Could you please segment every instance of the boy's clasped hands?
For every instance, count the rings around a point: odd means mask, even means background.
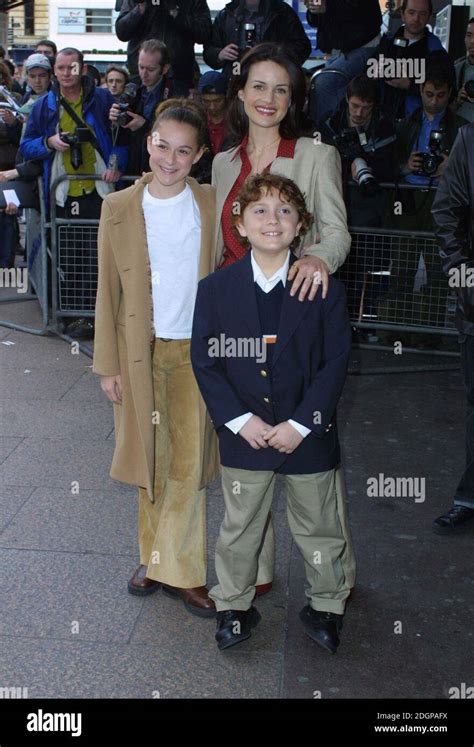
[[[290,454],[298,447],[303,440],[303,436],[287,421],[272,426],[266,423],[259,417],[254,414],[240,430],[239,433],[249,444],[254,449],[266,448],[270,446],[276,449],[280,452]]]

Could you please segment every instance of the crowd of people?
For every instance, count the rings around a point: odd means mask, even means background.
[[[25,62],[25,88],[17,92],[7,63],[0,63],[0,76],[19,106],[0,108],[0,180],[42,178],[47,205],[53,199],[58,218],[100,218],[98,247],[93,237],[64,251],[61,272],[64,308],[79,311],[66,330],[71,337],[95,336],[94,371],[101,376],[101,388],[115,405],[116,445],[111,476],[139,487],[140,565],[127,585],[132,594],[147,595],[161,588],[199,616],[218,616],[217,642],[220,650],[246,639],[260,619],[252,600],[272,588],[274,543],[270,506],[276,472],[287,475],[290,528],[305,561],[308,603],[299,616],[308,635],[333,654],[337,650],[345,605],[354,584],[355,565],[346,510],[335,411],[342,390],[352,337],[344,288],[334,275],[351,257],[349,226],[434,230],[444,209],[434,190],[451,167],[450,154],[474,116],[474,18],[466,28],[466,57],[455,65],[428,27],[432,14],[431,0],[402,0],[400,29],[380,36],[381,15],[378,0],[306,0],[308,23],[318,29],[318,45],[328,58],[311,82],[303,67],[312,49],[298,15],[282,0],[231,0],[212,22],[206,0],[163,0],[159,3],[119,0],[116,34],[128,44],[128,67],[110,66],[103,79],[76,48],[58,49],[45,39]],[[218,583],[210,592],[206,587],[205,488],[219,472],[218,437],[226,512],[215,555]],[[471,433],[467,455],[468,467],[452,509],[435,523],[438,533],[450,533],[474,518]],[[8,205],[0,214],[2,268],[14,262],[16,206]],[[403,210],[393,213],[393,194],[379,186],[386,181],[415,186],[403,199]],[[231,354],[222,341],[255,340],[254,354]],[[83,297],[97,299],[95,321],[79,316]],[[456,229],[452,227],[444,252],[456,267]],[[193,44],[202,43],[204,60],[212,70],[200,75]],[[416,266],[404,267],[404,287],[413,287]],[[50,195],[51,184],[60,176],[69,177]],[[82,269],[98,262],[98,278]],[[428,278],[440,274],[439,266],[427,266]],[[123,176],[138,178],[130,187]]]

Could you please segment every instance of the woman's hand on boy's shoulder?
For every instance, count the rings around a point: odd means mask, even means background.
[[[288,275],[288,281],[293,281],[290,294],[292,296],[296,295],[299,289],[298,301],[304,301],[309,292],[308,300],[314,300],[320,286],[322,286],[322,294],[323,300],[327,296],[329,284],[329,273],[328,268],[324,261],[317,257],[307,255],[294,262],[290,268]]]

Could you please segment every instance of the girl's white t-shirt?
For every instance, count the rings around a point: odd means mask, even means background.
[[[199,265],[201,238],[201,217],[190,186],[186,185],[185,189],[174,197],[166,199],[155,198],[149,192],[148,185],[144,189],[142,205],[145,219],[148,249],[152,275],[153,312],[156,337],[176,339],[191,339],[193,314],[199,278]]]

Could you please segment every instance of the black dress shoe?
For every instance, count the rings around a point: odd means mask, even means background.
[[[343,615],[324,611],[317,611],[308,605],[301,610],[299,617],[303,624],[305,632],[309,637],[331,653],[335,654],[339,643],[339,637],[342,627]]]
[[[238,610],[226,610],[217,613],[217,631],[215,636],[219,650],[223,650],[249,638],[251,635],[251,629],[257,625],[260,621],[261,617],[256,608],[252,606],[249,610],[244,611]]]
[[[470,508],[462,505],[454,505],[447,513],[435,519],[432,526],[433,532],[440,534],[452,534],[461,531],[466,528],[466,523],[474,519],[474,508]]]

